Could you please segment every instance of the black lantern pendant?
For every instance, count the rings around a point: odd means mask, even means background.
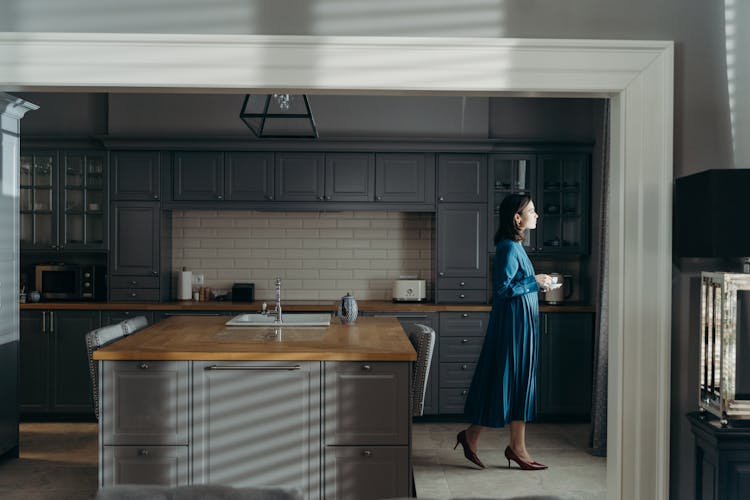
[[[245,96],[240,117],[254,134],[259,138],[303,138],[318,139],[318,134],[315,122],[310,107],[307,95],[279,94],[249,94]]]

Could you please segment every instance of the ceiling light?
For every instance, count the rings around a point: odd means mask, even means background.
[[[303,94],[297,95],[281,93],[273,94],[249,94],[245,96],[241,111],[239,116],[253,133],[259,138],[318,138],[318,134],[307,96]]]

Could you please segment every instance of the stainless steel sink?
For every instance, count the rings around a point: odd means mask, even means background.
[[[255,313],[244,313],[236,316],[224,324],[228,326],[244,326],[248,327],[259,326],[290,326],[330,326],[331,318],[331,314],[327,313],[284,313],[282,316],[282,323],[276,322],[276,317],[272,315],[266,315]]]

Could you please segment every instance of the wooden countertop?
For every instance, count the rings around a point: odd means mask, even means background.
[[[416,360],[416,353],[398,321],[393,317],[360,317],[353,325],[344,325],[334,316],[330,327],[228,327],[223,324],[230,319],[226,316],[175,316],[155,324],[94,352],[94,359],[101,360],[296,360],[411,361]]]
[[[115,303],[93,302],[49,302],[20,304],[21,310],[108,310],[179,311],[230,311],[235,312],[260,311],[263,301],[245,302],[209,301],[203,302],[183,301],[156,303]],[[362,300],[357,302],[359,310],[365,312],[453,312],[489,312],[492,306],[485,304],[445,304],[423,303],[396,303],[389,301]],[[335,312],[339,301],[283,301],[283,310],[293,312]],[[540,303],[540,312],[596,312],[596,306],[589,304],[569,302],[555,305]],[[272,301],[268,301],[270,308]]]

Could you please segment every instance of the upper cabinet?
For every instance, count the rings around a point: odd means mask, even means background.
[[[563,254],[587,254],[589,250],[589,223],[590,160],[588,152],[546,152],[537,154],[504,154],[492,154],[489,158],[489,178],[491,221],[491,228],[488,241],[490,251],[494,251],[494,232],[498,226],[499,208],[503,199],[511,193],[527,194],[532,197],[539,217],[536,230],[527,232],[526,238],[522,243],[528,253]]]
[[[19,182],[20,192],[20,246],[25,250],[105,250],[107,245],[107,153],[102,151],[46,151],[26,150],[21,153]]]
[[[438,160],[438,178],[437,199],[438,203],[463,202],[473,202],[482,203],[487,201],[487,156],[483,154],[440,154]]]
[[[172,166],[172,198],[168,204],[172,207],[191,208],[197,205],[185,202],[211,202],[211,207],[305,210],[324,210],[328,203],[336,203],[340,209],[346,204],[346,209],[434,210],[435,188],[435,155],[422,153],[322,152],[174,152]],[[260,203],[253,206],[231,203],[236,201]],[[272,206],[260,202],[274,201]]]
[[[154,201],[161,199],[161,169],[163,153],[152,151],[112,151],[110,162],[110,196],[113,201]]]

